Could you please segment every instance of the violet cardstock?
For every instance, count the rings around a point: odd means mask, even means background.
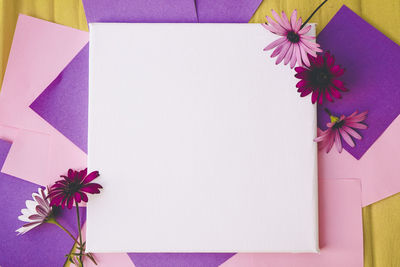
[[[26,208],[25,203],[26,200],[32,200],[32,193],[37,191],[40,186],[0,172],[0,209],[2,213],[0,232],[1,241],[0,244],[0,266],[20,266],[29,267],[46,266],[53,267],[63,266],[65,260],[65,256],[71,249],[74,242],[69,236],[55,225],[51,224],[43,224],[22,235],[17,236],[15,230],[21,227],[25,223],[18,220],[18,216],[21,215],[21,209]],[[76,214],[75,210],[63,210],[57,220],[73,233],[78,233],[76,225]],[[11,146],[11,143],[0,139],[0,169],[4,162]],[[84,215],[83,220],[85,220],[85,209],[81,209],[81,214]]]
[[[251,18],[255,12],[262,1],[260,0],[196,0],[196,7],[197,11],[198,21],[202,23],[247,23]]]
[[[83,0],[83,3],[87,20],[88,23],[97,22],[139,22],[144,23],[148,22],[152,23],[159,22],[168,23],[197,22],[197,18],[195,4],[194,0],[111,0]]]
[[[356,140],[356,145],[353,149],[344,142],[344,148],[357,159],[360,159],[399,114],[400,110],[400,46],[388,38],[361,18],[347,7],[343,6],[317,37],[317,41],[324,50],[329,50],[335,57],[335,62],[342,65],[346,70],[342,79],[349,91],[342,94],[342,98],[332,103],[326,101],[318,107],[318,126],[325,131],[326,123],[331,120],[323,108],[328,108],[335,116],[348,115],[357,110],[361,112],[368,111],[368,116],[365,122],[369,129],[359,131],[363,138],[362,140]]]
[[[88,61],[89,49],[87,44],[66,67],[58,76],[35,100],[30,106],[32,109],[86,153],[87,153],[88,116]]]

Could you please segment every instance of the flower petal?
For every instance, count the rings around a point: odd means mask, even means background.
[[[350,147],[355,147],[355,143],[354,142],[347,132],[343,129],[342,128],[340,129],[339,130],[342,137],[345,141]]]
[[[98,171],[94,171],[90,173],[85,177],[84,182],[86,184],[97,178],[100,175]]]
[[[288,18],[286,15],[287,14],[283,11],[281,12],[282,16],[282,20],[284,27],[288,30],[293,30],[293,28],[292,28]]]
[[[349,134],[356,139],[361,140],[362,138],[363,137],[356,132],[356,131],[351,128],[350,128],[345,125],[342,128]]]
[[[297,60],[297,65],[299,66],[303,66],[302,59],[301,60],[301,55],[300,48],[298,44],[294,44],[296,45],[294,46]]]
[[[286,29],[285,29],[280,25],[272,19],[271,18],[267,16],[267,18],[266,16],[269,25],[276,29],[277,34],[280,35],[286,35]]]
[[[266,47],[265,46],[264,51],[266,51],[274,48],[278,46],[288,40],[287,39],[286,37],[280,37],[280,38],[276,40],[271,43]]]
[[[271,12],[273,17],[279,24],[279,25],[287,31],[288,30],[289,30],[291,29],[287,27],[287,24],[286,26],[283,20],[278,14],[275,10],[272,9]]]
[[[308,57],[306,51],[305,52],[303,45],[302,47],[300,42],[299,44],[299,48],[301,53],[302,61],[306,66],[310,66],[310,61],[309,63]]]
[[[310,25],[303,27],[298,33],[299,35],[303,35],[307,34],[310,30],[311,29],[311,25]]]
[[[78,192],[76,192],[74,196],[76,202],[79,203],[81,202],[81,194]]]
[[[338,152],[341,153],[342,151],[342,147],[343,149],[341,139],[339,132],[340,131],[336,131],[335,138],[335,144]]]
[[[356,129],[367,129],[368,127],[367,125],[360,123],[353,122],[349,123],[346,123],[346,126]]]
[[[291,44],[290,42],[286,42],[283,46],[282,50],[277,58],[275,65],[276,63],[276,65],[280,64],[286,55],[288,51],[289,47],[290,49]]]
[[[312,99],[311,99],[313,104],[317,101],[319,92],[318,90],[314,90],[312,94]]]
[[[291,43],[289,48],[284,59],[284,65],[287,65],[291,60],[293,56],[294,45]]]
[[[292,29],[296,32],[297,32],[296,28],[297,22],[297,11],[296,9],[292,12],[290,20],[291,26]]]

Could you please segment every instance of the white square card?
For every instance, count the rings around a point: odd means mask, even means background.
[[[313,141],[316,134],[316,108],[306,99],[301,99],[296,91],[294,71],[282,64],[277,66],[262,49],[278,37],[257,24],[90,24],[89,170],[100,170],[99,182],[105,187],[101,194],[90,198],[87,217],[87,249],[92,252],[314,252],[318,251],[317,202],[317,162],[316,145]]]

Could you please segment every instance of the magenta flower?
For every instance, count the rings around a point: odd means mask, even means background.
[[[276,21],[267,16],[268,23],[262,24],[264,28],[275,34],[282,36],[264,48],[264,51],[276,48],[271,55],[272,58],[277,56],[276,65],[283,61],[286,66],[290,61],[290,67],[293,68],[297,64],[300,66],[304,65],[309,66],[310,64],[308,56],[309,55],[316,57],[316,52],[322,52],[320,45],[312,41],[316,38],[305,35],[311,30],[311,25],[305,26],[302,22],[301,18],[297,19],[297,12],[295,9],[291,15],[290,22],[284,11],[282,14],[282,18],[272,9],[272,14]]]
[[[301,79],[296,86],[301,97],[304,97],[312,93],[311,100],[313,104],[318,101],[319,104],[322,104],[324,98],[333,103],[333,98],[339,99],[342,97],[340,92],[344,92],[348,91],[343,82],[337,78],[343,75],[345,70],[338,65],[335,65],[335,61],[334,56],[325,51],[324,55],[318,54],[316,58],[309,57],[311,64],[308,68],[304,67],[296,67],[295,70],[298,73],[294,76],[299,79]]]
[[[82,201],[87,202],[88,200],[86,193],[95,194],[100,193],[102,186],[96,183],[89,183],[93,180],[99,176],[99,171],[94,171],[87,175],[87,169],[78,172],[69,168],[67,176],[62,175],[60,176],[64,179],[56,181],[54,185],[51,186],[49,196],[51,200],[50,205],[53,206],[61,206],[63,209],[66,205],[68,209],[72,208],[74,202],[79,203]]]
[[[329,110],[325,109],[330,116],[331,122],[328,122],[327,125],[328,129],[322,132],[320,136],[314,139],[315,142],[319,142],[319,150],[326,149],[326,153],[330,152],[330,151],[334,144],[335,144],[337,150],[340,154],[342,151],[342,138],[350,147],[354,147],[355,145],[353,138],[360,140],[362,139],[361,135],[354,129],[367,129],[368,126],[362,122],[366,119],[367,115],[367,111],[358,114],[358,111],[356,111],[347,117],[343,115],[339,118],[332,115]]]

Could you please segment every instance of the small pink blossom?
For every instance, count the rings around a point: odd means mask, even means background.
[[[272,10],[272,14],[275,20],[267,16],[268,23],[263,24],[263,27],[275,34],[281,36],[281,37],[264,48],[264,51],[276,48],[271,55],[272,58],[277,56],[276,65],[283,61],[286,66],[290,61],[290,67],[293,68],[297,64],[301,66],[305,65],[310,66],[308,55],[315,57],[317,52],[322,52],[320,45],[314,42],[315,37],[305,35],[311,30],[311,25],[306,26],[302,24],[302,19],[297,17],[297,12],[295,9],[291,15],[290,22],[284,11],[281,18],[276,11]]]
[[[353,139],[361,140],[362,137],[355,129],[363,130],[368,128],[367,124],[361,123],[367,118],[367,111],[358,114],[358,111],[356,111],[347,117],[344,115],[340,116],[340,118],[333,116],[326,108],[326,110],[330,116],[331,122],[328,122],[327,125],[328,129],[322,132],[321,135],[314,139],[314,141],[319,143],[319,150],[325,149],[327,154],[331,150],[334,144],[335,144],[337,150],[340,154],[343,148],[342,143],[342,139],[351,147],[355,147],[355,143]]]

